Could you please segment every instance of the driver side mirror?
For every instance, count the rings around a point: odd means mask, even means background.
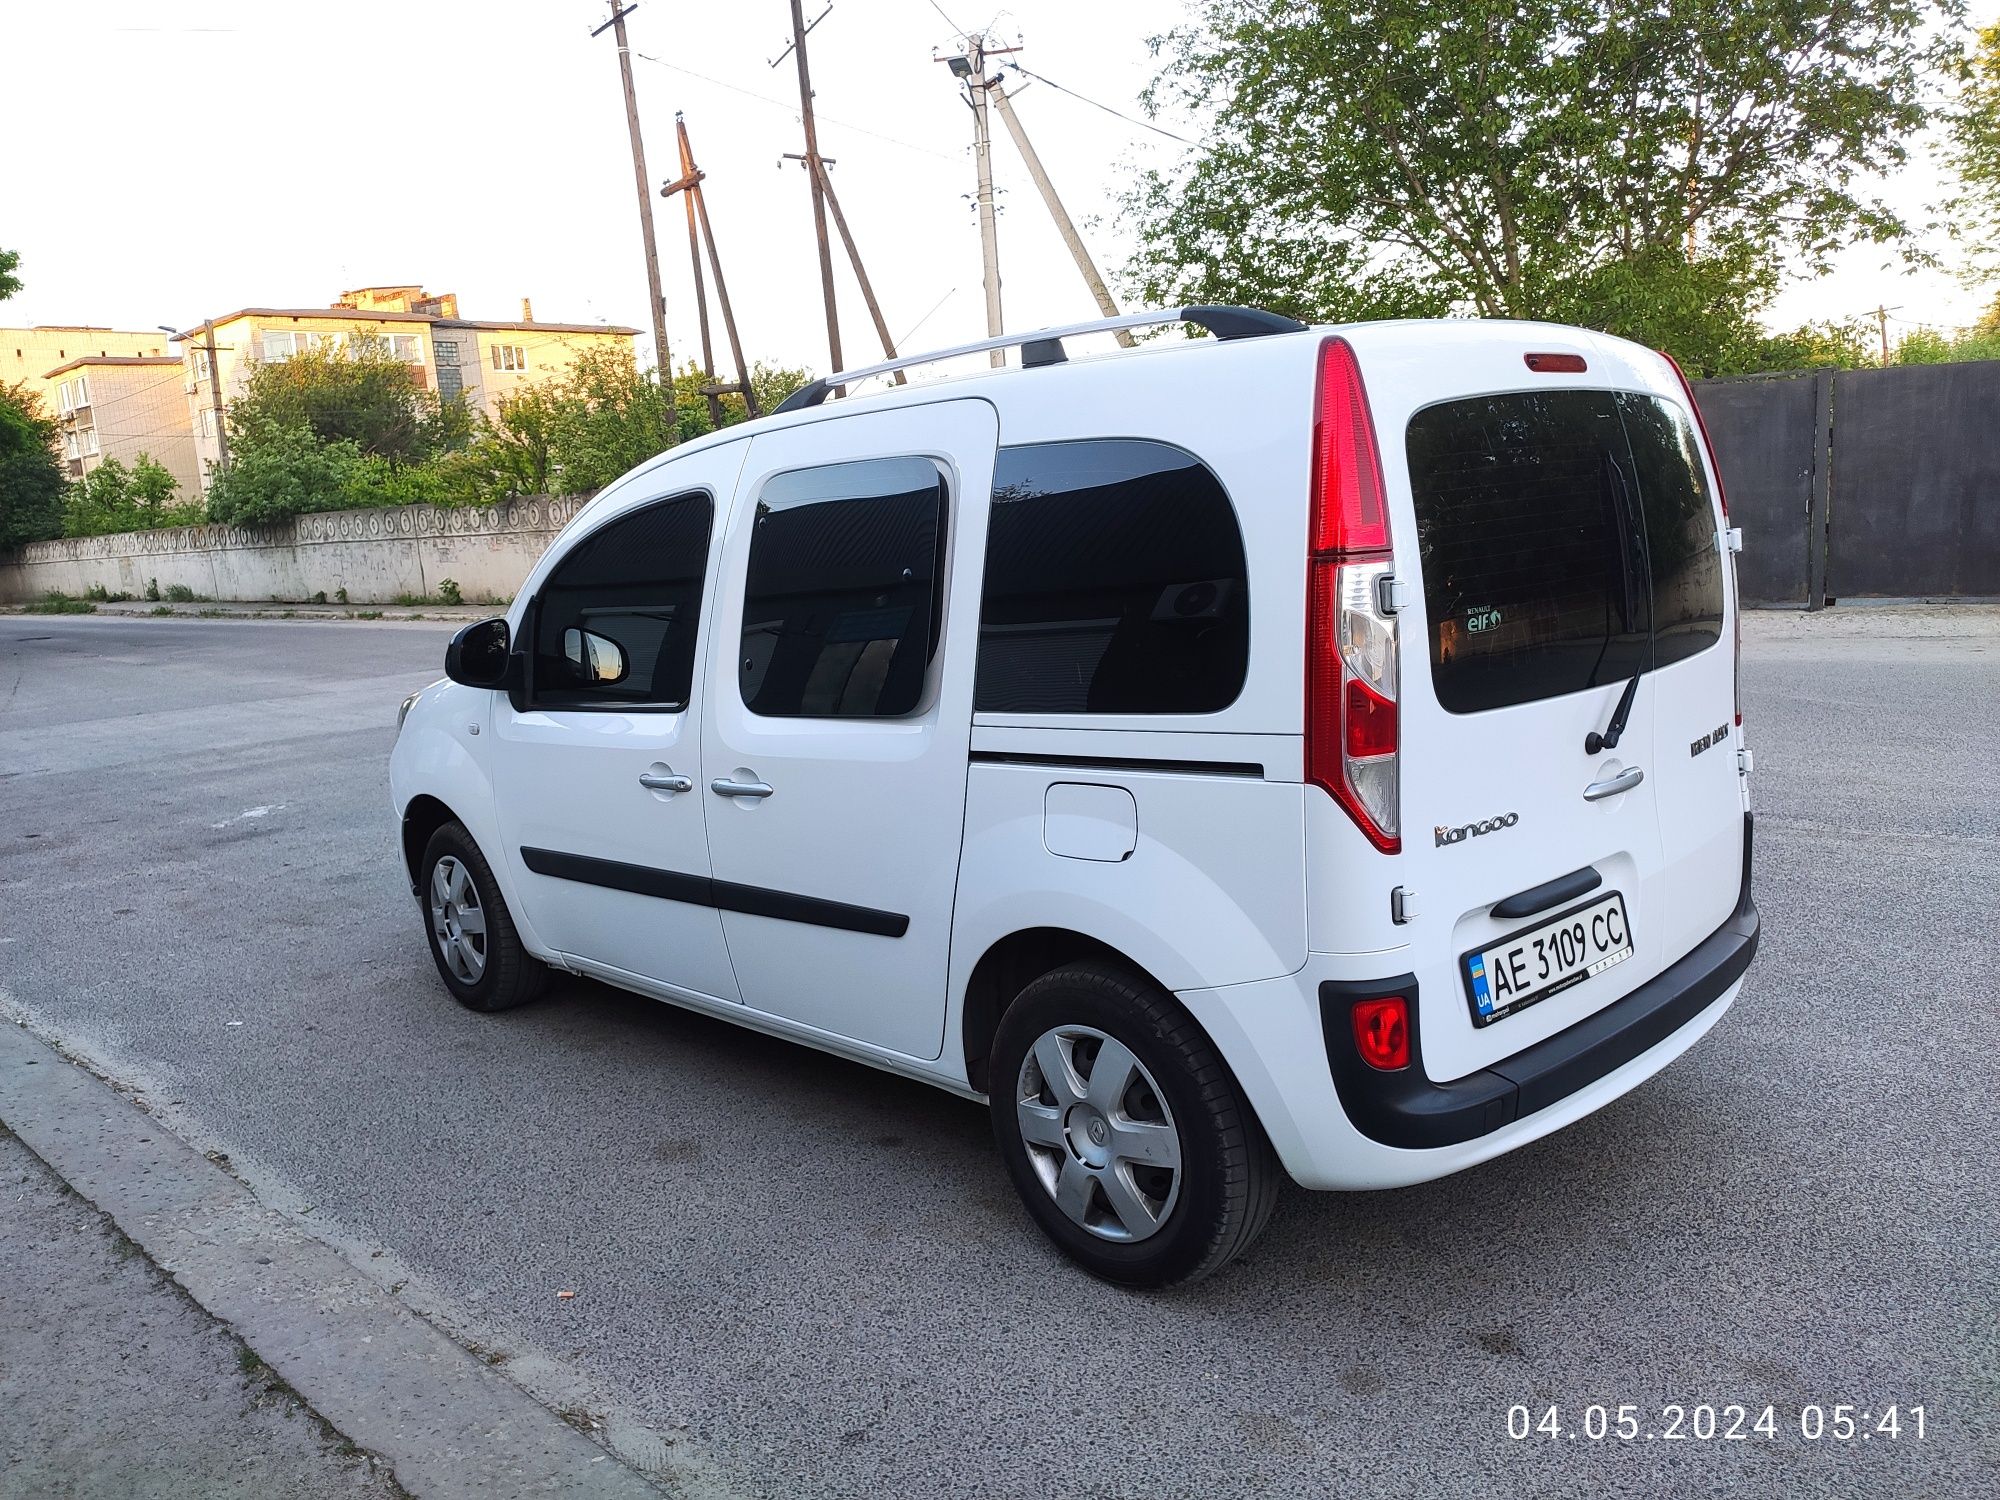
[[[512,661],[509,626],[505,618],[497,617],[468,624],[455,634],[447,648],[444,671],[450,680],[469,687],[495,689],[511,687]]]

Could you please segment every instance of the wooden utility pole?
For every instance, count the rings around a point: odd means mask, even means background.
[[[697,209],[697,190],[703,175],[694,166],[690,142],[682,114],[677,111],[675,119],[682,177],[677,182],[663,185],[662,196],[670,196],[678,190],[684,192],[694,291],[698,314],[702,364],[707,386],[705,390],[712,428],[721,428],[722,411],[718,392],[714,390],[715,373],[710,327],[704,283]]]
[[[1118,317],[1119,309],[1061,201],[1038,155],[1014,112],[1011,102],[997,76],[987,84],[987,89],[1047,208],[1101,312],[1108,317]],[[1113,335],[1122,347],[1132,348],[1135,342],[1128,330],[1117,329]]]
[[[218,447],[218,469],[226,473],[230,465],[225,417],[220,388],[219,369],[213,322],[212,318],[204,322],[205,341],[213,415]]]
[[[1889,348],[1887,336],[1887,321],[1890,310],[1885,306],[1879,306],[1870,314],[1877,319],[1880,339],[1880,364],[1885,367],[1889,364]]]
[[[802,11],[802,0],[790,0],[795,54],[805,140],[804,161],[811,195],[826,322],[831,371],[836,372],[843,368],[830,244],[828,239],[823,167],[818,147],[806,42],[807,30]]]
[[[714,426],[721,426],[720,394],[741,393],[750,417],[761,415],[744,357],[702,190],[705,174],[696,166],[684,117],[676,112],[676,130],[683,176],[661,187],[662,195],[686,194],[691,252],[701,329],[703,368],[706,379],[703,388]],[[733,386],[716,383],[702,269],[702,248],[704,243],[738,380]]]
[[[854,239],[834,192],[826,160],[820,159],[816,162],[822,192],[851,263],[865,303],[875,327],[886,358],[893,359],[898,356],[893,340],[866,272]],[[900,369],[891,376],[896,384],[907,383]]]
[[[639,206],[657,363],[663,381],[671,386],[672,368],[665,322],[665,303],[658,260],[649,176],[646,166],[625,19],[638,5],[621,5],[619,0],[608,0],[612,18],[592,32],[593,38],[607,29],[614,29]],[[678,434],[677,422],[670,421],[667,439],[670,444]]]

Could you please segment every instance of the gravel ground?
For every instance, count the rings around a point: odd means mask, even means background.
[[[10,1500],[270,1500],[389,1500],[402,1493],[388,1474],[329,1430],[230,1333],[201,1310],[92,1207],[76,1197],[22,1144],[0,1131],[0,1443],[0,1496]]]
[[[1659,1078],[1578,1126],[1468,1174],[1392,1194],[1288,1196],[1254,1254],[1214,1282],[1171,1296],[1124,1294],[1070,1272],[1033,1232],[992,1156],[982,1111],[931,1090],[594,985],[572,982],[529,1010],[481,1018],[450,1004],[434,977],[397,863],[383,771],[398,695],[436,675],[444,626],[29,618],[0,620],[0,983],[21,1015],[141,1088],[161,1115],[513,1372],[547,1401],[595,1415],[627,1456],[694,1455],[746,1494],[1213,1496],[1722,1494],[1984,1496],[2000,1491],[1999,1191],[1986,1120],[1999,1082],[1991,872],[2000,841],[1989,749],[2000,733],[2000,610],[1850,610],[1751,618],[1744,647],[1766,939],[1741,1001],[1717,1031]],[[1507,1439],[1508,1406],[1559,1404],[1572,1428],[1586,1403],[1629,1404],[1657,1431],[1666,1403],[1773,1406],[1779,1437],[1733,1441]],[[1903,1408],[1903,1437],[1805,1441],[1802,1405]]]

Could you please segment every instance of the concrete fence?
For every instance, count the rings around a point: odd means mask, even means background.
[[[305,600],[322,591],[331,599],[344,587],[351,603],[392,603],[400,597],[435,598],[444,579],[454,580],[467,603],[512,598],[541,553],[589,497],[528,497],[488,507],[447,508],[424,505],[315,513],[263,527],[198,526],[39,542],[0,556],[0,603],[24,603],[57,591],[79,597],[93,587],[140,597],[154,581],[162,592],[178,584],[203,597],[222,601]]]

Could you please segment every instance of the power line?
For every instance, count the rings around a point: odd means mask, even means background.
[[[783,111],[793,118],[798,118],[798,106],[675,63],[634,50],[633,55],[654,64],[744,96]],[[819,122],[836,126],[907,150],[955,163],[956,157],[815,111]]]
[[[1193,146],[1197,143],[1153,123],[1130,115],[1066,87],[1017,63],[1009,62],[1003,65],[1056,89],[1128,123],[1158,134],[1184,145]]]

